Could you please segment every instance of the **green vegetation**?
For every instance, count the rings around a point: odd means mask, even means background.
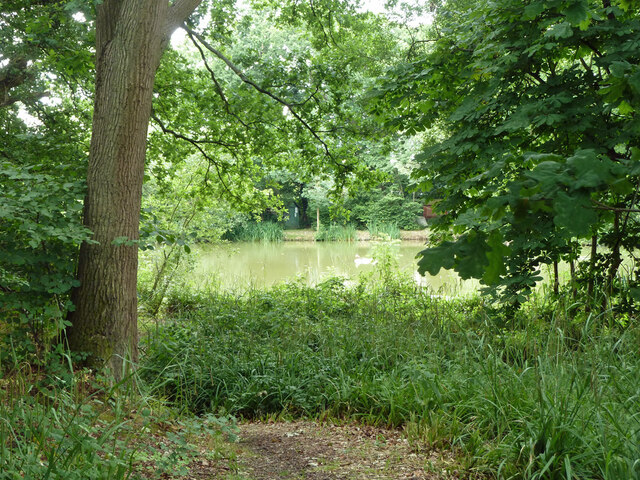
[[[88,231],[80,224],[81,206],[77,201],[83,190],[83,183],[74,178],[74,170],[58,165],[47,165],[51,158],[34,147],[32,165],[13,166],[8,162],[0,162],[0,190],[2,197],[0,213],[0,367],[11,359],[12,350],[21,358],[41,355],[51,338],[65,326],[65,316],[71,305],[68,294],[72,287],[78,285],[74,275],[76,253],[80,244],[88,238]],[[68,181],[63,184],[57,183],[56,178],[68,176]]]
[[[640,106],[640,22],[638,1],[614,0],[529,1],[507,0],[501,2],[459,0],[443,2],[436,13],[431,48],[398,65],[378,82],[372,110],[384,120],[387,128],[405,132],[426,132],[428,138],[415,160],[414,179],[419,182],[428,202],[438,200],[437,211],[448,212],[433,223],[437,233],[420,261],[420,270],[435,273],[442,268],[454,269],[464,278],[477,278],[516,309],[541,279],[540,267],[564,261],[575,263],[574,283],[583,298],[604,311],[616,305],[603,304],[594,296],[596,283],[613,298],[633,292],[633,302],[640,300],[636,277],[627,284],[615,281],[625,253],[634,257],[640,235],[637,201],[640,152],[640,125],[637,111]],[[595,253],[583,261],[580,246],[589,241]]]
[[[128,409],[122,399],[103,390],[90,396],[80,389],[83,384],[76,385],[76,392],[57,388],[43,388],[39,385],[29,387],[30,377],[20,375],[9,379],[10,385],[2,385],[0,396],[0,465],[3,479],[41,478],[96,479],[107,480],[128,478],[134,458],[135,448],[129,448],[131,443],[141,439],[147,429],[143,428],[141,432],[128,419]],[[113,408],[105,407],[104,401]],[[104,415],[108,410],[110,415]]]
[[[283,228],[279,223],[268,221],[264,221],[260,222],[248,222],[239,224],[235,229],[227,232],[223,238],[233,241],[255,242],[259,241],[266,242],[278,242],[283,240]]]
[[[367,229],[369,232],[372,238],[400,239],[400,230],[395,223],[382,223],[372,222],[367,225]]]
[[[328,226],[321,224],[319,231],[315,234],[315,241],[337,241],[352,242],[358,240],[356,227],[350,224],[344,225],[331,224]]]
[[[368,226],[372,224],[392,224],[403,230],[415,230],[420,228],[417,222],[417,218],[422,215],[422,204],[405,197],[397,193],[379,193],[374,191],[358,195],[346,202],[346,207],[351,210],[351,218],[359,226]]]
[[[202,453],[196,439],[230,431],[228,415],[347,419],[404,429],[417,449],[449,449],[460,454],[461,469],[469,476],[505,479],[640,479],[640,322],[640,276],[636,259],[640,236],[640,0],[506,0],[388,1],[393,14],[375,14],[348,0],[220,0],[58,1],[10,0],[0,6],[0,478],[106,479],[186,477],[191,460]],[[320,225],[316,240],[352,242],[363,227],[376,239],[374,272],[356,282],[333,279],[314,287],[293,283],[239,295],[191,289],[187,278],[196,261],[191,245],[228,240],[277,242],[283,239],[281,220],[288,217],[291,226]],[[393,242],[403,229],[414,229],[424,203],[433,204],[437,214],[418,269],[434,274],[444,268],[483,282],[482,295],[471,299],[438,297],[396,274]],[[543,266],[553,272],[549,286],[539,290]],[[568,282],[561,284],[559,265],[568,264]]]
[[[348,418],[377,425],[404,426],[416,448],[454,447],[461,450],[468,473],[482,473],[494,478],[640,478],[638,433],[640,428],[635,399],[640,388],[640,361],[636,353],[640,332],[636,325],[625,328],[612,317],[593,316],[573,317],[569,306],[540,296],[530,303],[508,325],[478,298],[444,300],[416,288],[411,280],[387,275],[387,282],[379,282],[380,271],[353,287],[346,287],[340,278],[327,281],[315,288],[293,283],[239,296],[202,291],[177,290],[166,303],[171,320],[146,336],[142,376],[161,397],[180,408],[196,413],[211,412],[256,417],[270,415]]]
[[[130,377],[114,385],[110,385],[112,379],[95,376],[89,370],[73,371],[69,354],[57,349],[52,351],[44,364],[14,363],[0,380],[0,477],[4,480],[32,479],[73,480],[112,480],[139,479],[182,478],[187,477],[192,461],[213,460],[225,454],[217,446],[223,438],[234,438],[234,419],[209,415],[196,418],[166,407],[140,388],[142,384],[139,379]],[[207,453],[203,455],[201,446],[202,442],[208,445]],[[161,436],[157,432],[168,432]]]

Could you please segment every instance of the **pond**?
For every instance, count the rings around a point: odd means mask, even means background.
[[[310,284],[315,284],[331,276],[342,276],[353,280],[362,273],[371,271],[375,268],[373,256],[376,246],[375,242],[282,242],[280,243],[236,243],[203,247],[201,248],[197,267],[195,271],[196,279],[203,281],[212,276],[226,289],[244,290],[250,287],[259,288],[299,278]],[[422,241],[404,241],[391,247],[398,261],[399,270],[406,272],[422,285],[428,286],[436,293],[447,295],[470,293],[476,290],[478,283],[474,281],[461,281],[455,272],[442,270],[435,276],[420,277],[417,271],[416,254],[425,247]]]

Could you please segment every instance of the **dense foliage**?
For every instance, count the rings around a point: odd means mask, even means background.
[[[433,128],[444,134],[444,140],[433,142],[418,158],[422,168],[415,174],[430,199],[439,199],[439,212],[448,212],[437,222],[438,240],[422,254],[421,269],[435,274],[440,268],[454,268],[464,278],[475,277],[505,293],[517,305],[539,279],[540,265],[579,258],[582,241],[590,241],[594,249],[589,264],[583,262],[585,294],[592,295],[594,281],[610,295],[620,289],[615,278],[622,261],[622,249],[633,258],[640,228],[637,219],[640,125],[637,114],[640,98],[640,21],[637,2],[617,1],[460,1],[445,3],[436,15],[432,50],[410,63],[402,64],[380,84],[375,110],[386,119],[386,125],[409,133]],[[633,276],[629,280],[633,287],[637,279]]]
[[[35,353],[42,361],[43,349],[62,328],[67,311],[71,308],[67,293],[76,285],[75,274],[78,246],[89,237],[89,232],[81,226],[81,216],[90,114],[85,97],[92,60],[88,51],[90,36],[85,24],[74,19],[71,11],[56,3],[36,7],[29,2],[4,2],[0,19],[0,160],[0,363],[5,363],[13,352],[32,358]],[[40,101],[43,97],[58,96],[58,102]]]
[[[96,244],[82,221],[87,172],[92,124],[112,117],[91,113],[96,69],[96,10],[125,2],[8,0],[0,10],[0,478],[130,478],[141,467],[145,477],[187,476],[187,462],[201,451],[188,438],[222,413],[257,419],[270,414],[351,420],[404,428],[417,449],[453,448],[467,476],[534,479],[563,478],[640,479],[638,323],[634,321],[640,294],[635,258],[640,232],[638,193],[640,189],[640,5],[637,0],[456,0],[428,2],[437,11],[430,28],[415,28],[357,9],[349,0],[255,1],[237,8],[235,0],[203,1],[184,26],[184,42],[170,42],[147,98],[154,96],[145,167],[133,176],[143,182],[142,218],[138,219],[139,199],[114,213],[135,234],[103,238],[106,263],[87,277],[103,295],[88,295],[83,320],[95,329],[81,351],[115,340],[136,350],[137,299],[143,312],[144,347],[139,380],[116,383],[78,365],[64,347],[71,290],[77,287],[78,247]],[[482,298],[448,300],[394,274],[390,243],[377,245],[375,272],[355,283],[333,278],[315,287],[294,283],[236,295],[189,288],[190,243],[235,239],[281,239],[282,225],[259,220],[279,220],[295,205],[304,227],[321,217],[317,239],[352,241],[362,227],[380,238],[396,238],[400,228],[414,228],[425,198],[439,210],[431,247],[422,253],[421,269],[432,273],[452,267],[464,278],[477,277],[514,307],[507,317]],[[569,261],[571,274],[566,299],[544,291],[527,298],[540,278],[540,266]],[[129,154],[124,147],[110,173],[122,194],[134,191],[120,174]],[[196,423],[184,420],[175,430],[164,420],[180,412],[210,415]],[[124,279],[114,259],[126,250],[129,288],[104,278]],[[141,284],[136,296],[137,248],[143,249]],[[121,360],[129,353],[108,348],[101,353]],[[626,257],[632,265],[625,276],[619,275]]]
[[[218,240],[224,233],[256,225],[245,220],[266,210],[283,213],[280,195],[287,199],[286,184],[291,182],[299,192],[312,182],[332,185],[322,193],[325,200],[334,190],[339,197],[348,184],[369,184],[379,178],[361,159],[376,148],[380,128],[363,110],[363,95],[373,79],[391,65],[402,51],[389,22],[380,16],[356,12],[348,2],[318,2],[308,19],[263,2],[234,12],[229,2],[204,2],[189,24],[182,42],[175,40],[164,56],[156,78],[139,239],[117,236],[112,244],[126,248],[167,246],[158,257],[156,281],[161,286],[193,242]],[[72,308],[68,292],[77,285],[78,246],[92,234],[81,226],[92,118],[95,66],[95,4],[72,1],[48,3],[22,0],[3,3],[0,21],[0,165],[0,312],[2,333],[12,332],[13,347],[36,352],[67,324],[64,319]],[[11,350],[5,334],[0,340],[0,357]],[[317,14],[321,29],[311,21]],[[333,20],[325,25],[328,12]]]

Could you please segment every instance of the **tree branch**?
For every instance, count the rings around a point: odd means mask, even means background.
[[[224,188],[232,198],[243,204],[245,203],[243,199],[232,192],[224,178],[220,165],[211,157],[207,154],[200,144],[202,141],[195,140],[188,137],[165,126],[163,122],[154,114],[152,113],[151,117],[160,127],[164,133],[170,134],[176,138],[186,141],[196,148],[208,162],[209,167],[205,176],[205,182],[209,172],[209,168],[213,165],[216,171],[217,176]],[[209,143],[215,143],[224,147],[230,152],[232,156],[236,157],[235,153],[229,145],[219,142],[212,141]]]
[[[225,148],[229,150],[235,157],[235,152],[233,152],[232,148],[237,148],[241,146],[240,144],[233,144],[221,141],[222,140],[200,139],[194,139],[173,130],[167,127],[159,118],[155,113],[152,113],[151,117],[160,127],[164,133],[168,133],[176,138],[184,140],[194,145],[207,144],[212,144],[220,146]]]
[[[619,207],[612,207],[607,205],[600,202],[595,201],[593,202],[597,205],[593,207],[593,208],[597,210],[602,210],[615,212],[630,213],[640,213],[640,209],[629,208]]]
[[[271,98],[286,107],[289,111],[311,134],[322,146],[327,157],[337,166],[342,169],[344,165],[339,164],[332,155],[327,144],[318,134],[295,110],[293,105],[275,94],[263,88],[250,79],[232,62],[221,52],[212,46],[198,33],[183,25],[183,28],[200,42],[205,48],[211,52],[221,60],[245,83],[251,86],[259,92]]]
[[[219,82],[218,81],[212,68],[208,64],[206,56],[204,52],[196,40],[191,31],[187,30],[187,34],[194,45],[198,50],[205,67],[210,74],[215,87],[216,91],[224,104],[226,113],[234,118],[247,129],[250,127],[237,115],[231,111],[230,105]]]
[[[23,103],[35,101],[39,99],[50,95],[51,92],[45,91],[43,92],[34,92],[30,93],[20,96],[14,96],[10,97],[6,95],[0,101],[0,108],[9,106],[17,102],[23,102]]]
[[[166,36],[170,37],[174,30],[180,27],[195,10],[203,0],[175,0],[169,8],[166,30]]]

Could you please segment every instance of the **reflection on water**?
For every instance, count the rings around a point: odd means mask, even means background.
[[[300,277],[310,284],[315,284],[331,276],[341,276],[355,279],[361,272],[372,271],[375,267],[372,257],[373,244],[366,242],[345,243],[341,242],[330,243],[318,242],[284,242],[271,244],[253,243],[237,243],[203,247],[200,251],[200,261],[195,273],[197,279],[205,280],[212,275],[216,277],[223,288],[232,289],[260,288]],[[455,272],[442,270],[435,276],[420,277],[417,272],[415,255],[424,248],[423,243],[406,241],[393,247],[397,254],[399,269],[409,273],[420,283],[431,288],[434,292],[448,295],[456,293],[466,293],[477,289],[477,281],[461,281]]]

